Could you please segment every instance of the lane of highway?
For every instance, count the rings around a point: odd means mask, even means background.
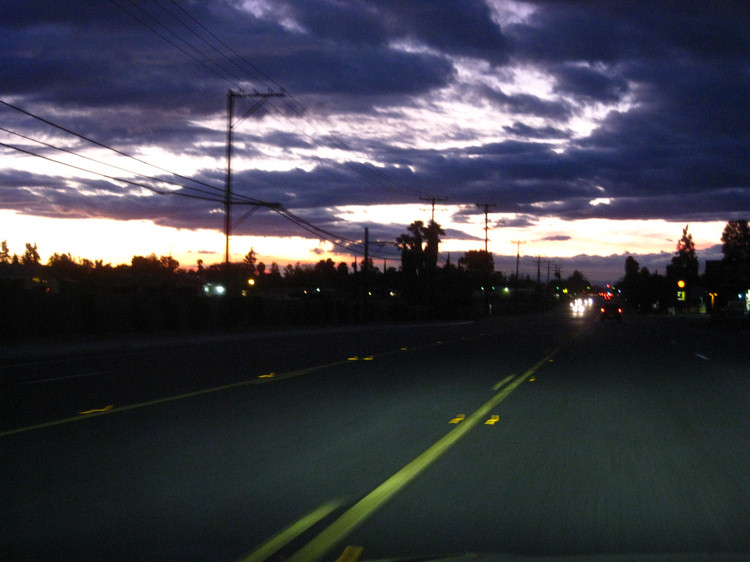
[[[85,406],[101,406],[102,390],[126,402],[105,412],[71,416],[77,421],[2,436],[3,473],[2,542],[7,560],[36,559],[249,560],[318,557],[333,560],[347,545],[364,547],[362,559],[473,550],[538,554],[673,551],[679,547],[750,553],[738,521],[750,520],[750,482],[747,476],[747,361],[737,347],[742,338],[695,332],[648,319],[626,318],[621,326],[556,314],[472,325],[330,334],[331,347],[321,350],[321,334],[298,335],[293,347],[286,338],[265,338],[255,347],[247,340],[135,350],[106,359],[106,364],[145,369],[141,378],[115,377],[98,386],[97,376],[75,377],[50,384],[96,387]],[[31,398],[47,383],[19,384],[45,376],[17,361],[13,390]],[[88,355],[63,376],[95,371],[102,362]],[[128,388],[163,375],[171,381],[149,390]],[[703,342],[687,352],[671,340]],[[77,398],[59,397],[68,407],[85,408]],[[206,357],[228,359],[214,363],[206,378]],[[556,349],[588,325],[569,347]],[[136,398],[155,395],[150,404]]]
[[[490,324],[449,323],[423,326],[368,327],[343,330],[335,328],[307,332],[301,331],[201,339],[169,339],[160,346],[158,341],[123,342],[118,346],[87,347],[80,351],[73,348],[54,348],[54,352],[42,353],[32,347],[26,356],[6,357],[0,372],[2,411],[0,434],[22,431],[73,421],[81,412],[99,413],[106,408],[108,413],[190,396],[195,393],[220,391],[238,385],[262,383],[310,373],[349,361],[368,360],[385,354],[419,350],[471,338],[483,338],[492,330],[504,332],[505,328]]]
[[[472,432],[346,540],[363,548],[368,557],[434,555],[458,552],[496,552],[529,556],[599,556],[627,555],[635,561],[641,556],[679,560],[683,552],[705,561],[729,552],[737,560],[749,559],[750,488],[748,436],[750,431],[750,361],[742,345],[748,335],[689,330],[707,354],[712,350],[710,362],[695,356],[691,341],[675,347],[670,341],[684,336],[684,328],[654,319],[631,316],[621,323],[596,324],[537,371],[532,381],[519,387],[501,407],[498,420],[490,429],[483,425]]]
[[[128,545],[160,553],[159,560],[214,559],[224,543],[235,545],[234,558],[278,531],[299,515],[342,495],[352,498],[363,496],[445,434],[445,412],[480,404],[497,381],[495,365],[482,356],[486,326],[409,329],[407,338],[392,331],[378,332],[381,340],[367,340],[367,348],[383,352],[381,357],[349,361],[354,355],[347,349],[325,350],[346,358],[334,366],[272,384],[243,385],[136,408],[112,411],[73,422],[3,437],[3,452],[8,454],[6,482],[13,482],[4,513],[13,553],[29,547],[40,560],[59,553],[72,560],[94,547],[99,556],[119,555]],[[537,351],[548,344],[508,332],[506,322],[488,327],[500,333],[507,343],[493,354],[513,356],[516,365],[528,364],[523,356],[515,357],[518,350]],[[128,399],[138,394],[120,377],[118,389],[92,384],[97,393],[116,390]],[[472,377],[455,378],[455,360],[472,367]],[[77,404],[78,397],[59,396],[59,401]],[[204,355],[207,350],[191,347],[183,352]],[[300,349],[322,341],[314,335]],[[191,361],[170,363],[179,371]],[[310,358],[303,354],[295,360],[302,364]],[[149,513],[150,525],[141,520]],[[489,376],[481,370],[492,366]]]

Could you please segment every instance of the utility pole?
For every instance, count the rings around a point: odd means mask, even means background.
[[[486,203],[482,204],[476,204],[476,206],[484,210],[484,219],[485,243],[484,248],[485,254],[485,258],[489,260],[488,241],[489,224],[488,217],[490,207],[496,207],[495,204]],[[491,275],[488,271],[484,284],[485,312],[489,316],[491,313],[490,296],[489,292],[491,289]]]
[[[369,317],[368,303],[369,283],[368,277],[369,271],[369,227],[364,227],[364,256],[361,277],[362,275],[362,303],[363,307],[362,312],[363,316],[362,319],[365,320]]]
[[[540,278],[541,280],[541,257],[539,254],[538,258],[537,269],[537,289],[539,289],[541,285]]]
[[[519,286],[519,273],[520,251],[520,245],[526,243],[526,241],[512,241],[512,243],[517,245],[517,249],[516,272],[516,290],[518,290]]]
[[[227,135],[226,158],[225,197],[225,269],[226,281],[229,282],[229,262],[230,258],[229,243],[231,231],[232,180],[231,173],[232,144],[234,123],[233,119],[234,107],[234,99],[238,97],[247,98],[257,98],[258,100],[253,110],[258,108],[268,99],[272,97],[284,97],[284,92],[273,92],[261,93],[256,91],[250,92],[246,92],[242,90],[234,91],[230,89],[227,94]]]
[[[448,200],[448,198],[440,197],[421,197],[421,195],[418,199],[431,202],[431,221],[434,222],[435,206],[436,202],[443,202]]]
[[[485,223],[484,229],[485,231],[485,252],[488,253],[488,233],[489,229],[488,222],[488,215],[490,207],[494,207],[498,206],[494,204],[485,203],[483,204],[476,204],[476,206],[484,209]]]

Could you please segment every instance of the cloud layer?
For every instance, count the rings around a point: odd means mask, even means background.
[[[237,99],[233,185],[237,195],[279,203],[317,225],[344,236],[356,236],[362,225],[347,224],[336,210],[341,206],[419,202],[420,195],[449,198],[460,225],[460,214],[477,203],[492,203],[495,210],[530,222],[552,216],[567,219],[664,219],[672,221],[722,221],[750,215],[750,11],[740,2],[533,2],[460,0],[354,0],[278,0],[187,2],[127,0],[66,2],[13,1],[0,13],[0,58],[3,101],[162,168],[147,167],[5,106],[0,107],[0,151],[0,208],[41,216],[141,218],[180,228],[218,228],[225,168],[227,89],[288,94],[258,105],[259,98]],[[252,232],[277,235],[300,234],[299,227],[266,210],[254,215]],[[58,166],[40,156],[68,162],[77,168]],[[84,160],[51,147],[60,147],[95,160]],[[189,195],[156,195],[152,189]]]

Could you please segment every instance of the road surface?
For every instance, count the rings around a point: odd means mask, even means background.
[[[652,554],[675,560],[687,553],[700,559],[750,559],[750,360],[748,335],[682,319],[625,314],[622,322],[599,322],[595,316],[574,317],[561,308],[550,313],[501,318],[480,322],[332,328],[251,334],[87,343],[77,347],[35,346],[3,350],[0,443],[2,459],[2,561],[143,561],[336,560],[348,546],[345,557],[362,560],[475,552],[554,558],[627,554],[635,559]]]

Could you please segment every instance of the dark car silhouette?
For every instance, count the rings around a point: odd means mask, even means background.
[[[600,308],[600,319],[602,322],[606,319],[611,318],[621,322],[622,314],[622,307],[618,303],[610,301],[605,301]]]

